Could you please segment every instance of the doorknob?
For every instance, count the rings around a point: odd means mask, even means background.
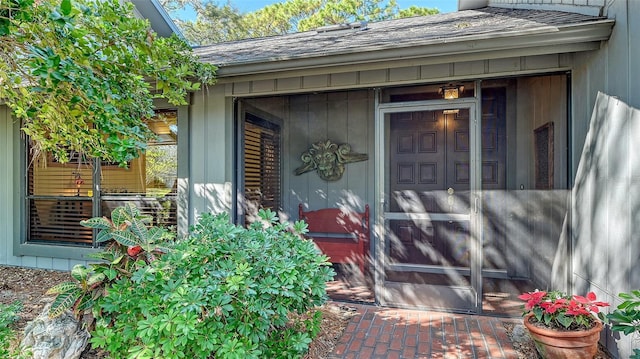
[[[454,204],[455,199],[453,195],[454,194],[454,190],[453,188],[449,188],[447,191],[448,195],[447,200],[448,205],[452,208],[450,208],[451,211]]]

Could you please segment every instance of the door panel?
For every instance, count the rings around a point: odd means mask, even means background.
[[[448,266],[469,267],[470,257],[468,240],[469,236],[468,223],[453,221],[417,221],[399,220],[395,221],[389,221],[392,235],[396,238],[397,243],[390,246],[389,258],[392,262],[423,265],[433,265]]]
[[[396,213],[426,213],[426,220],[419,221],[415,219],[394,221],[389,223],[395,241],[391,241],[389,259],[394,262],[433,265],[469,266],[468,243],[469,239],[468,222],[456,220],[449,216],[454,214],[469,215],[470,156],[469,145],[469,109],[460,109],[456,112],[450,111],[420,111],[389,114],[390,155],[389,160],[390,175],[389,190],[391,197],[389,212]]]
[[[444,113],[447,111],[427,111],[396,113],[390,114],[390,164],[390,190],[391,195],[390,212],[443,213],[469,213],[469,182],[470,178],[469,157],[469,109],[460,109],[458,113]]]

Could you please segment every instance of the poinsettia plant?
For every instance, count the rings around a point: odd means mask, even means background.
[[[569,295],[560,291],[548,291],[550,292],[536,290],[536,291],[524,293],[517,298],[525,301],[523,316],[532,313],[532,320],[552,329],[575,330],[586,330],[592,328],[595,322],[598,318],[602,320],[604,316],[600,311],[601,307],[609,306],[609,303],[596,300],[596,296],[594,292],[587,293],[586,296],[574,295]]]

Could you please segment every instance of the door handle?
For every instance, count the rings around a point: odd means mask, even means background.
[[[478,213],[479,209],[479,198],[476,196],[474,200],[474,209],[475,213]]]

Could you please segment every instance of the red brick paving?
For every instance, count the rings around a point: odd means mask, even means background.
[[[351,320],[329,359],[345,359],[349,358],[368,359],[393,359],[422,358],[461,359],[480,358],[503,359],[517,358],[516,353],[506,334],[504,322],[517,322],[517,319],[500,318],[483,316],[377,307],[370,305],[351,304],[358,312]]]

